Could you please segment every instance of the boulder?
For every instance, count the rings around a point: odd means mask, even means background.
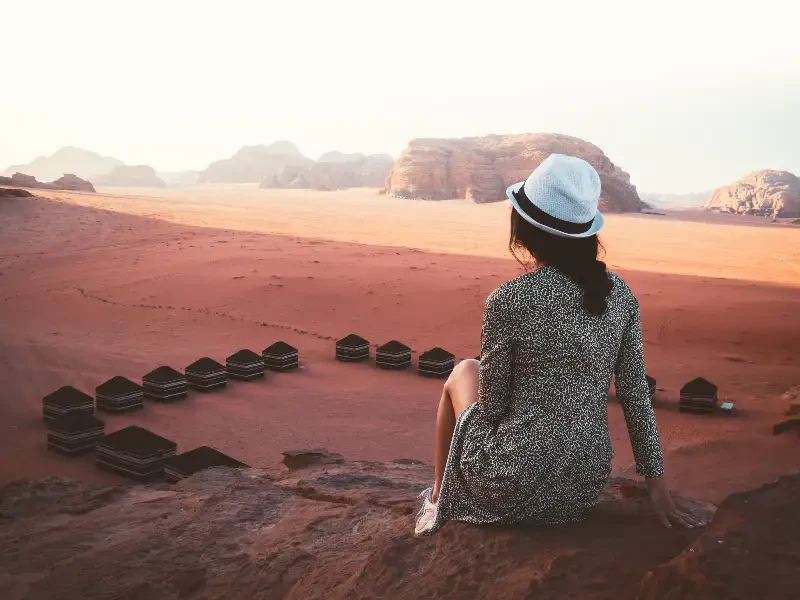
[[[210,164],[197,178],[200,183],[224,182],[231,183],[258,183],[279,173],[286,166],[308,166],[315,162],[301,154],[295,145],[287,141],[279,141],[270,145],[246,146],[242,148],[230,158],[216,161]]]
[[[166,183],[157,175],[155,170],[151,167],[146,165],[142,165],[130,166],[124,165],[116,168],[106,175],[99,176],[94,178],[94,184],[101,186],[140,187],[166,187]]]
[[[278,174],[265,178],[261,184],[261,188],[286,188],[327,190],[346,189],[356,187],[379,187],[384,183],[392,168],[393,160],[387,155],[344,154],[336,152],[330,152],[323,155],[318,162],[307,166],[288,165]]]
[[[297,469],[306,468],[313,465],[326,464],[338,464],[343,462],[343,455],[331,452],[325,449],[315,449],[288,450],[283,452],[283,464],[290,469]]]
[[[721,187],[711,193],[704,205],[705,209],[728,213],[781,218],[800,218],[800,179],[788,171],[762,170],[747,175],[733,184]]]
[[[414,538],[412,532],[418,492],[431,483],[432,468],[411,459],[384,463],[342,461],[289,470],[208,469],[174,485],[118,486],[84,484],[57,478],[11,483],[0,491],[0,597],[33,600],[56,598],[293,598],[406,599],[429,598],[567,598],[793,597],[798,585],[798,510],[800,503],[800,474],[724,502],[708,530],[664,529],[652,515],[645,489],[639,482],[612,478],[598,505],[582,523],[553,527],[481,527],[451,522],[433,537]],[[716,507],[676,495],[677,506],[711,516]]]
[[[601,210],[608,212],[637,212],[645,207],[630,180],[630,176],[618,167],[596,146],[580,139],[560,134],[516,134],[454,139],[417,139],[412,141],[397,160],[384,188],[385,193],[406,198],[442,199],[467,198],[479,203],[499,201],[505,199],[505,190],[510,184],[523,180],[551,153],[560,153],[580,157],[594,166],[602,180]]]

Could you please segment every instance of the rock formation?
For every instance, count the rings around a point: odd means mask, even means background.
[[[749,174],[733,184],[719,188],[710,195],[704,205],[706,209],[730,213],[773,217],[775,218],[788,217],[795,218],[800,217],[800,178],[786,171],[763,170]]]
[[[412,536],[413,516],[417,508],[416,494],[432,480],[432,468],[410,459],[386,463],[350,462],[317,450],[303,462],[303,453],[288,453],[297,469],[274,471],[215,469],[202,472],[175,485],[123,486],[88,485],[56,478],[8,484],[0,492],[0,597],[33,600],[57,598],[284,598],[322,599],[527,598],[739,598],[788,598],[798,590],[800,476],[787,477],[777,484],[725,500],[708,530],[664,529],[651,514],[647,494],[640,483],[613,478],[598,506],[582,524],[543,528],[490,528],[450,522],[434,537],[417,539]],[[677,497],[678,507],[713,514],[714,506]]]
[[[75,147],[63,147],[50,156],[40,156],[27,164],[11,166],[6,170],[5,175],[11,175],[16,172],[26,173],[41,181],[52,181],[66,173],[72,173],[81,178],[91,178],[97,175],[108,173],[115,168],[124,164],[119,160]]]
[[[628,175],[612,163],[598,147],[577,138],[559,134],[518,134],[456,139],[417,139],[410,142],[395,164],[386,184],[385,191],[389,194],[401,197],[436,199],[467,198],[479,203],[505,200],[505,190],[512,183],[523,180],[551,153],[563,153],[585,159],[597,169],[602,181],[601,210],[608,212],[637,212],[644,207]]]
[[[94,178],[95,185],[104,186],[137,187],[165,187],[166,183],[160,178],[152,167],[146,165],[130,166],[124,165],[116,168],[109,173]]]
[[[288,188],[326,190],[345,189],[355,187],[381,187],[393,167],[393,159],[385,154],[369,155],[357,154],[344,154],[337,152],[330,152],[325,154],[314,164],[307,166],[287,166],[277,174],[263,179],[260,188]]]
[[[50,183],[46,183],[40,182],[33,176],[21,173],[15,173],[10,177],[0,177],[0,185],[14,186],[26,188],[76,191],[95,192],[93,185],[89,182],[73,174],[65,174],[54,181]]]
[[[49,184],[44,184],[52,189],[75,191],[95,192],[93,185],[89,182],[73,174],[64,174],[63,176],[55,180]]]
[[[207,169],[200,173],[199,182],[204,183],[220,182],[233,183],[261,183],[265,178],[274,176],[287,166],[301,167],[313,165],[313,161],[301,154],[293,143],[286,141],[279,141],[270,145],[246,146],[242,148],[230,158],[216,161],[210,164]]]

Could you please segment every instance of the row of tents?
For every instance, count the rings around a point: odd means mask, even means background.
[[[62,387],[43,398],[43,414],[48,426],[47,442],[50,449],[69,455],[77,455],[95,451],[99,466],[138,479],[149,479],[163,476],[173,482],[200,470],[215,466],[246,466],[241,462],[210,447],[203,446],[180,455],[176,453],[177,444],[142,427],[131,426],[106,435],[104,422],[95,416],[95,409],[115,414],[143,407],[144,398],[166,402],[186,397],[189,390],[209,391],[226,387],[228,380],[251,381],[264,377],[266,370],[281,372],[296,369],[299,365],[299,351],[294,347],[280,340],[259,353],[244,349],[229,356],[224,365],[208,357],[201,358],[186,367],[183,373],[168,366],[161,366],[143,376],[141,385],[122,376],[115,376],[95,388],[95,398],[71,386]],[[713,412],[717,407],[717,387],[705,379],[697,378],[682,386],[679,409],[694,412]],[[446,350],[436,347],[421,354],[418,359],[419,374],[429,377],[445,378],[453,371],[456,356]],[[411,366],[412,350],[404,344],[393,340],[376,348],[375,363],[379,368],[393,370],[405,369]],[[354,333],[335,342],[335,359],[344,362],[369,361],[371,344]],[[647,382],[651,402],[656,398],[656,380],[648,375]]]

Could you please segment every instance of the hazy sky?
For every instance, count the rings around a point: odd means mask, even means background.
[[[28,161],[66,144],[86,148],[135,164],[147,163],[159,170],[197,169],[246,145],[290,138],[311,158],[330,150],[398,153],[413,137],[458,137],[491,133],[562,132],[592,141],[628,173],[641,191],[684,192],[708,190],[760,168],[788,169],[800,175],[800,8],[796,0],[676,0],[656,3],[645,0],[577,0],[468,2],[464,0],[186,1],[0,0],[0,167]]]

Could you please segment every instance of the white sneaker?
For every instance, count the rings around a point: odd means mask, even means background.
[[[431,498],[432,488],[428,488],[421,493],[419,497],[424,499],[416,516],[415,535],[419,536],[427,534],[432,528],[436,519],[438,510],[438,503],[432,503]]]

